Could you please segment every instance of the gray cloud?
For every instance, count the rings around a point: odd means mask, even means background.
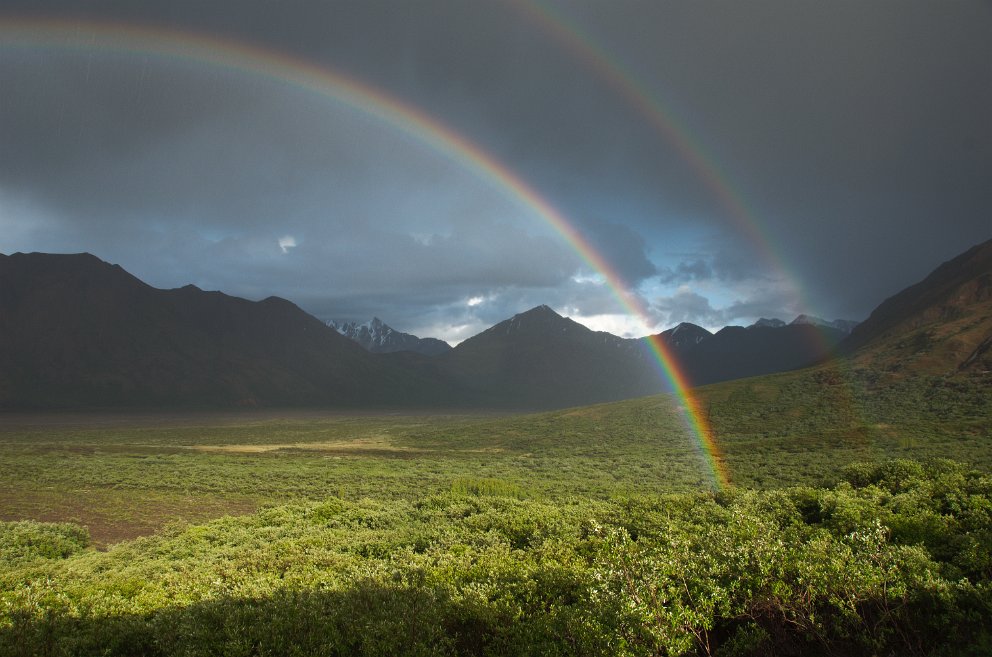
[[[697,293],[687,289],[681,289],[671,296],[655,299],[654,307],[665,319],[667,325],[673,326],[684,321],[704,326],[718,326],[724,323],[725,313],[713,307],[709,299]]]
[[[698,324],[711,329],[717,329],[726,325],[749,325],[761,317],[781,319],[788,322],[806,310],[794,296],[792,286],[786,281],[761,281],[749,280],[729,286],[712,287],[712,282],[704,289],[698,290],[689,285],[681,286],[672,294],[655,297],[652,301],[652,309],[663,325],[672,326],[683,321]],[[721,297],[720,302],[714,302],[715,297]]]
[[[781,0],[695,4],[581,0],[552,6],[592,40],[579,52],[513,4],[438,0],[311,3],[296,1],[130,3],[6,0],[0,16],[135,22],[241,41],[369,82],[473,140],[560,209],[639,295],[664,298],[651,306],[658,319],[715,324],[758,315],[788,316],[802,306],[820,316],[861,319],[879,302],[989,234],[992,157],[992,14],[987,3],[965,0],[928,12],[928,0],[867,3],[845,0],[818,7]],[[543,302],[592,316],[620,310],[612,291],[575,275],[590,273],[575,254],[521,201],[411,136],[322,98],[248,74],[144,54],[5,45],[0,33],[0,250],[91,251],[159,285],[196,284],[255,297],[280,294],[327,318],[377,314],[401,328],[451,326],[453,334]],[[284,254],[277,241],[287,235],[298,243]]]
[[[691,281],[702,281],[711,279],[713,276],[713,272],[710,266],[703,259],[699,258],[691,261],[683,261],[674,267],[663,267],[658,273],[658,277],[661,282],[667,284],[678,284],[687,283]]]
[[[657,267],[646,255],[647,244],[643,236],[627,225],[604,221],[596,222],[585,221],[582,226],[587,234],[590,241],[595,244],[598,252],[621,277],[627,285],[634,286],[657,273]]]

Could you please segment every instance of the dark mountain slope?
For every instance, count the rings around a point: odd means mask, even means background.
[[[0,257],[0,407],[26,407],[173,405],[194,406],[276,404],[364,405],[410,401],[411,392],[423,399],[436,397],[434,390],[407,370],[389,366],[286,300],[274,298],[253,302],[191,287],[158,291],[119,268],[89,255],[16,254]]]
[[[591,330],[543,306],[521,313],[433,358],[410,352],[374,355],[285,300],[274,298],[253,302],[191,287],[161,291],[90,255],[0,254],[0,408],[272,405],[551,408],[636,397],[664,390],[664,381],[645,343]],[[877,372],[982,373],[992,369],[992,242],[987,242],[941,266],[927,278],[886,301],[842,343],[843,353],[851,355],[855,365]],[[798,368],[824,357],[844,332],[807,322],[775,327],[766,322],[747,328],[727,327],[714,335],[687,323],[660,334],[692,383],[698,385]]]
[[[736,326],[725,327],[708,339],[677,352],[693,385],[701,385],[740,378],[756,376],[801,368],[828,357],[845,335],[843,331],[828,327],[809,324],[791,324],[779,327],[759,326],[744,327]]]
[[[843,353],[853,356],[857,363],[891,372],[913,369],[934,373],[949,373],[957,371],[987,371],[992,369],[992,273],[992,239],[941,265],[922,281],[909,287],[880,304],[867,320],[857,327],[841,346]]]
[[[662,390],[664,385],[645,345],[640,341],[623,339],[605,332],[596,332],[556,313],[547,306],[541,306],[515,316],[457,345],[452,351],[437,357],[438,367],[470,399],[480,404],[535,408],[564,406],[620,399],[649,394]]]
[[[668,329],[657,335],[666,346],[679,352],[683,352],[693,348],[700,343],[712,338],[713,334],[700,326],[687,322],[683,322],[672,328]]]

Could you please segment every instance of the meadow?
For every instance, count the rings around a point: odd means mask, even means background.
[[[600,655],[701,654],[987,654],[992,648],[992,394],[986,377],[884,377],[870,371],[824,367],[704,387],[697,392],[731,482],[720,487],[675,398],[664,396],[538,414],[281,412],[242,414],[5,416],[0,433],[0,654],[226,655],[351,654],[577,654]]]

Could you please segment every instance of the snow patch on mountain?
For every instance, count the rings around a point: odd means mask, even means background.
[[[661,333],[661,338],[670,346],[676,348],[683,348],[696,345],[710,338],[713,334],[700,326],[687,322],[682,322],[676,326]]]
[[[786,326],[786,322],[780,319],[774,318],[760,318],[747,328],[780,328]]]
[[[818,326],[836,329],[848,334],[860,323],[858,321],[838,319],[831,321],[814,316],[805,314],[801,314],[794,319],[791,323],[793,325],[809,325]]]
[[[416,336],[394,330],[377,317],[373,317],[370,321],[362,323],[329,321],[328,326],[356,342],[372,353],[389,353],[401,351],[411,351],[430,356],[446,352],[452,348],[446,342],[433,338],[420,338]]]

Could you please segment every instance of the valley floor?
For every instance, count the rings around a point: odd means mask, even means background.
[[[989,647],[992,611],[992,408],[988,378],[918,378],[881,381],[867,372],[825,367],[706,387],[697,391],[732,484],[723,491],[675,399],[665,396],[530,415],[279,412],[245,414],[4,416],[0,422],[0,521],[0,654],[291,654],[394,654],[399,644],[410,654],[525,654],[675,654],[725,651],[718,654],[871,654],[899,649],[937,655],[939,647],[920,632],[955,638],[951,655]],[[279,628],[263,636],[246,629],[260,623]]]

